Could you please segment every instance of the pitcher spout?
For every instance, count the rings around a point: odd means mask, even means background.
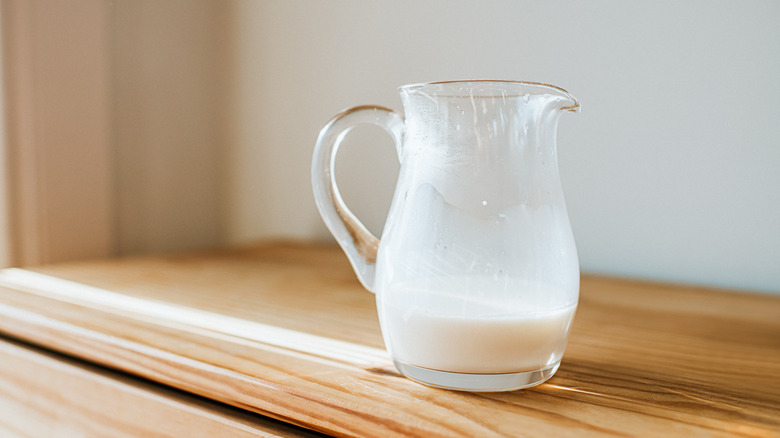
[[[547,84],[539,83],[528,83],[541,87],[545,87],[551,90],[553,93],[551,97],[556,101],[555,108],[561,111],[571,112],[576,113],[581,111],[581,106],[577,98],[563,88]]]

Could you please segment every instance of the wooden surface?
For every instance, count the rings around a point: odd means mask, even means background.
[[[23,344],[0,338],[0,438],[27,437],[171,437],[284,437],[313,438],[321,435],[178,391]]]
[[[372,295],[360,287],[343,255],[335,247],[277,244],[250,249],[177,256],[112,260],[0,272],[0,333],[314,430],[338,436],[736,436],[757,437],[780,435],[780,298],[587,276],[583,277],[580,305],[564,360],[556,376],[537,388],[509,393],[467,394],[425,387],[398,376],[384,352]]]

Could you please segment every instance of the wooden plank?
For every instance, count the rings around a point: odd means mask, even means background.
[[[780,436],[780,316],[780,298],[587,276],[582,280],[582,297],[566,356],[555,378],[531,390],[492,394],[469,394],[424,387],[399,376],[384,353],[372,295],[362,289],[337,248],[297,244],[272,244],[250,249],[161,257],[148,257],[65,264],[23,271],[11,270],[0,272],[0,332],[297,425],[338,436],[636,436]]]
[[[158,385],[6,339],[0,338],[0,419],[0,437],[45,437],[58,436],[99,437],[139,437],[144,436],[167,437],[315,437],[320,435]]]

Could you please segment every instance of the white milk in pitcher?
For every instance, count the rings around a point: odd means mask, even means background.
[[[396,361],[429,369],[449,372],[483,374],[513,373],[542,369],[553,365],[560,361],[566,346],[569,329],[576,309],[576,305],[548,310],[514,308],[511,304],[498,308],[494,300],[488,301],[487,297],[458,297],[440,293],[416,290],[387,290],[385,296],[379,299],[379,313],[387,346]]]

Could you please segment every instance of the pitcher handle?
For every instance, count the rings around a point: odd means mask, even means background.
[[[380,239],[373,235],[348,208],[342,199],[335,180],[335,160],[338,149],[346,134],[354,127],[361,124],[373,124],[386,130],[393,138],[400,161],[400,155],[404,126],[403,118],[393,110],[379,106],[368,105],[350,108],[338,114],[321,130],[315,146],[312,165],[312,182],[316,204],[324,222],[346,254],[361,283],[368,290],[374,293],[374,279],[377,253]]]

